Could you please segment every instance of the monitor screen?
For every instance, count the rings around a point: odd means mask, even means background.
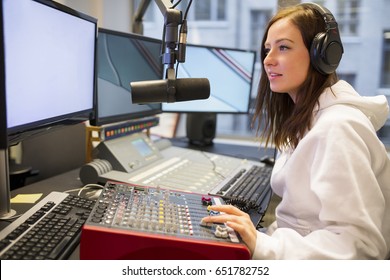
[[[11,0],[3,0],[4,18],[4,28],[6,87],[7,121],[8,133],[10,139],[14,140],[24,133],[33,130],[42,129],[56,125],[74,123],[88,120],[93,112],[96,79],[95,74],[95,52],[97,32],[97,20],[53,1]]]
[[[224,113],[247,113],[249,109],[255,61],[257,52],[238,49],[234,49],[196,45],[187,45],[185,62],[178,66],[178,78],[208,78],[210,82],[210,98],[203,100],[197,100],[185,102],[169,103],[163,103],[162,108],[164,112],[201,112]]]
[[[161,113],[161,104],[151,104],[141,105],[132,103],[130,83],[134,81],[157,80],[162,78],[164,69],[161,60],[161,40],[159,40],[135,34],[119,32],[100,28],[98,32],[97,61],[98,69],[97,73],[98,77],[97,92],[97,102],[95,118],[90,122],[94,125],[101,125],[149,116]]]

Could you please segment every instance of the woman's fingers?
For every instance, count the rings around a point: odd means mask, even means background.
[[[223,212],[227,214],[240,215],[247,214],[236,207],[231,205],[212,205],[214,206],[210,206],[210,210],[216,211]]]
[[[202,223],[224,223],[233,229],[238,232],[243,240],[247,245],[253,255],[254,248],[256,244],[256,239],[257,235],[256,230],[248,214],[235,207],[231,205],[215,205],[210,207],[210,210],[220,212],[220,214],[215,214],[207,216],[202,219]]]

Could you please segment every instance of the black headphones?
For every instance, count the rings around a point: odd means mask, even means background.
[[[341,41],[337,23],[334,17],[330,11],[324,7],[318,4],[314,3],[304,3],[300,5],[307,6],[316,10],[323,18],[325,22],[326,28],[325,32],[321,32],[316,35],[313,40],[311,44],[310,51],[310,56],[311,62],[314,68],[322,74],[326,75],[334,72],[338,66],[343,54],[343,46]]]

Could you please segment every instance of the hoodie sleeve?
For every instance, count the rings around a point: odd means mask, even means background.
[[[389,250],[381,231],[385,214],[389,209],[377,178],[389,164],[387,155],[383,156],[384,150],[377,137],[370,121],[360,111],[348,106],[336,105],[331,110],[330,114],[322,116],[310,132],[305,136],[283,168],[278,183],[284,185],[283,199],[277,210],[277,221],[271,226],[266,234],[258,232],[254,259],[359,259],[384,258]]]

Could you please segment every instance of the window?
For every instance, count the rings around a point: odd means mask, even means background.
[[[344,80],[350,84],[354,87],[355,87],[356,83],[356,76],[355,74],[341,73],[337,72],[339,79]]]
[[[382,64],[381,79],[380,86],[383,88],[389,88],[390,86],[390,30],[383,32],[383,57]]]
[[[359,14],[360,0],[337,0],[337,14],[335,15],[338,23],[339,29],[341,34],[345,36],[357,36],[358,34],[359,18]]]
[[[316,0],[318,1],[313,1],[313,2],[323,6],[327,6],[326,5],[324,0]]]
[[[148,22],[152,22],[154,19],[154,12],[155,6],[153,2],[154,1],[151,1],[147,8],[143,17],[143,21]],[[137,11],[141,0],[134,0],[133,3],[133,11]]]
[[[251,36],[250,49],[259,51],[262,38],[263,38],[264,32],[264,28],[267,24],[270,18],[271,18],[271,14],[272,12],[268,10],[252,10],[250,13],[250,27],[251,33],[250,31]]]
[[[227,20],[226,11],[226,0],[203,0],[201,1],[193,1],[189,12],[188,19],[196,21],[223,21]],[[187,6],[188,6],[189,0],[183,0],[178,7],[184,11]]]

